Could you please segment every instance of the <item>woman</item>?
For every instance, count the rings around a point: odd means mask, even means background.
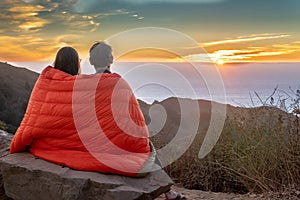
[[[49,66],[43,70],[38,79],[32,92],[25,115],[12,141],[10,148],[10,153],[20,152],[28,150],[35,156],[76,170],[93,171],[105,173],[121,174],[134,177],[144,175],[153,164],[153,157],[149,143],[147,127],[137,101],[134,96],[130,87],[119,75],[113,74],[77,75],[80,70],[80,62],[77,51],[71,47],[64,47],[58,51],[53,67]],[[120,128],[121,124],[125,125],[126,132]],[[113,106],[118,107],[117,112],[114,112]]]

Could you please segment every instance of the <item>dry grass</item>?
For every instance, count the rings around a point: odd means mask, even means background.
[[[176,181],[180,183],[187,188],[211,191],[234,192],[240,193],[255,192],[284,191],[288,189],[300,189],[300,149],[299,118],[293,114],[289,114],[275,107],[265,107],[256,108],[237,108],[229,107],[225,124],[221,137],[216,145],[210,154],[201,160],[197,157],[203,138],[205,131],[200,131],[193,143],[184,155],[178,160],[166,168],[169,175]],[[155,145],[160,146],[161,141],[154,141]]]

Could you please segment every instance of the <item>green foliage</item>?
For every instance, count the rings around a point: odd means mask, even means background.
[[[4,122],[0,120],[0,129],[6,131],[8,130],[8,125]]]

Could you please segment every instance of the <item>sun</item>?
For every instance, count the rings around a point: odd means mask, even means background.
[[[222,66],[224,63],[225,62],[221,59],[218,59],[216,62],[216,63],[218,66]]]

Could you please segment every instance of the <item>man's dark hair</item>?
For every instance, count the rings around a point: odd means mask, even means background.
[[[77,52],[74,48],[70,47],[62,47],[57,53],[54,64],[54,68],[57,69],[58,69],[71,75],[76,75],[78,74],[79,66],[79,57]]]
[[[90,54],[91,52],[95,47],[101,43],[102,42],[95,42],[91,47],[89,51]]]

